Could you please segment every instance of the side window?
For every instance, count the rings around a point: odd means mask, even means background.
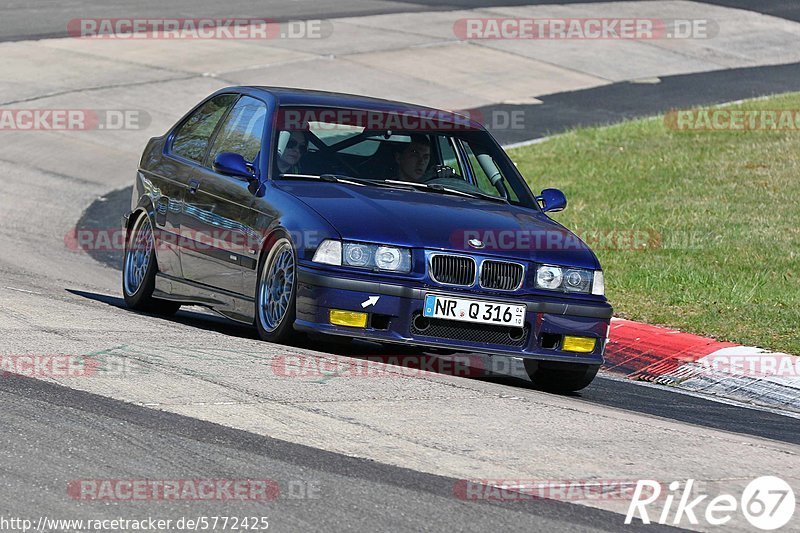
[[[471,169],[476,180],[476,184],[481,191],[490,195],[500,197],[500,192],[492,183],[490,177],[498,173],[502,175],[502,182],[509,196],[509,200],[515,202],[519,201],[519,197],[511,187],[506,177],[504,177],[494,161],[489,155],[485,154],[479,158],[468,142],[463,142],[463,146],[468,158],[466,163]],[[478,149],[478,154],[483,153]]]
[[[208,161],[210,166],[217,154],[224,152],[231,152],[241,155],[249,162],[254,162],[261,148],[262,138],[267,110],[265,104],[259,100],[244,95],[235,105],[223,124],[213,142]]]
[[[226,111],[236,99],[236,95],[220,95],[207,102],[184,122],[176,132],[172,145],[172,152],[177,155],[201,163],[206,153],[210,139],[218,123]]]

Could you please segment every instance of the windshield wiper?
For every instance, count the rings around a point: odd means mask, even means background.
[[[472,198],[478,198],[506,203],[507,200],[480,192],[467,192],[437,184],[429,184],[388,179],[386,180],[372,180],[354,177],[346,175],[326,173],[321,175],[305,174],[281,174],[280,178],[297,179],[311,179],[329,182],[341,183],[359,186],[371,186],[396,189],[403,189],[408,190],[413,189],[437,192],[441,194],[449,194]]]
[[[342,183],[349,183],[362,186],[371,186],[393,188],[398,188],[387,184],[381,180],[372,180],[353,177],[348,175],[334,174],[324,174],[320,176],[323,179],[335,181]]]
[[[509,203],[507,199],[502,197],[495,196],[481,192],[474,192],[470,194],[473,194],[482,199],[484,199],[492,201],[498,201],[504,203]]]
[[[393,188],[399,188],[392,185],[385,184],[385,182],[352,177],[347,175],[335,174],[326,173],[326,174],[317,175],[309,174],[281,174],[280,178],[297,179],[309,179],[360,186],[371,186]]]
[[[507,203],[505,199],[499,197],[495,197],[481,192],[468,192],[457,189],[444,186],[440,184],[429,184],[396,180],[386,180],[385,183],[400,184],[412,187],[416,189],[436,192],[446,194],[450,194],[474,198],[478,198]]]
[[[331,174],[314,175],[312,174],[281,174],[280,179],[309,179],[337,183],[341,183],[358,186],[372,185],[372,183],[361,179],[343,175]]]

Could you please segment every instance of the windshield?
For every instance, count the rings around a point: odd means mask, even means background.
[[[535,207],[535,202],[527,186],[508,158],[487,132],[471,126],[468,120],[448,113],[431,111],[426,117],[416,112],[381,112],[360,110],[304,107],[282,107],[279,114],[276,148],[273,157],[274,175],[279,179],[290,179],[302,176],[334,176],[364,185],[396,185],[404,183],[413,189],[425,192],[447,193],[508,202],[527,207]]]

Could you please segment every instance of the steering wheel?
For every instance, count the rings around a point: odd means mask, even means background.
[[[439,180],[450,179],[457,179],[463,182],[463,178],[457,174],[452,167],[445,165],[436,165],[430,169],[421,177],[420,181],[423,183],[427,183]]]
[[[421,182],[429,185],[436,184],[450,187],[468,192],[472,189],[476,192],[484,192],[480,188],[468,182],[451,167],[446,165],[436,165],[431,169],[421,178]],[[508,193],[501,181],[497,180],[492,182],[498,190],[502,198],[508,201]]]

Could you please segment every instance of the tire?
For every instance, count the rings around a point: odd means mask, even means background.
[[[296,315],[297,269],[297,261],[296,252],[289,238],[280,233],[274,240],[274,244],[266,251],[266,255],[260,266],[255,295],[255,324],[258,330],[259,337],[263,340],[276,343],[284,343],[294,338],[296,334],[293,326]]]
[[[572,363],[547,362],[532,360],[524,360],[525,368],[528,375],[536,387],[549,392],[564,393],[576,392],[588,386],[594,379],[599,371],[600,365]]]
[[[122,289],[125,302],[128,307],[137,311],[152,312],[165,315],[171,315],[177,312],[181,304],[176,302],[156,299],[152,296],[155,286],[155,278],[158,268],[155,253],[155,237],[149,216],[142,214],[136,219],[126,240],[123,263]]]

